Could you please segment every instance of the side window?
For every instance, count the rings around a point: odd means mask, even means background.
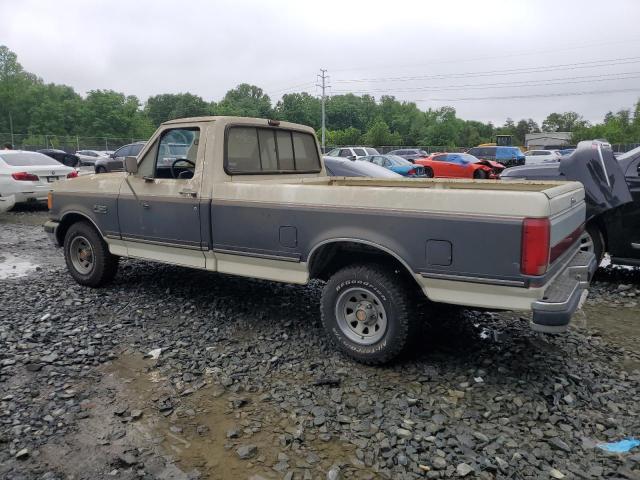
[[[309,134],[297,132],[292,132],[295,160],[296,170],[301,171],[318,171],[320,168],[320,163],[315,138]]]
[[[377,156],[376,156],[372,158],[372,163],[373,163],[380,166],[384,166],[384,161],[383,157]]]
[[[162,133],[156,155],[155,167],[153,177],[158,178],[186,180],[187,179],[193,178],[195,172],[200,133],[198,128],[191,127],[189,128],[179,128],[168,130]],[[140,144],[131,146],[137,148],[138,154],[144,145]],[[177,148],[178,144],[181,148]],[[133,155],[137,154],[132,152]]]
[[[488,156],[492,157],[496,157],[497,153],[497,148],[495,147],[490,147],[486,149],[486,151],[485,155]]]
[[[447,161],[447,155],[438,155],[433,157],[434,161],[437,161],[442,162]]]
[[[226,150],[226,162],[225,167],[230,174],[250,174],[288,172],[294,171],[305,172],[316,172],[320,170],[320,161],[315,139],[312,135],[299,132],[266,128],[246,127],[230,127],[228,130]]]
[[[260,162],[258,141],[256,129],[251,127],[235,127],[229,129],[227,144],[227,166],[231,172],[253,172],[260,171]]]
[[[360,156],[365,156],[366,154],[366,152],[362,149],[354,149],[354,151],[355,155]]]
[[[141,151],[144,145],[145,144],[136,144],[130,146],[129,156],[137,156]]]
[[[130,148],[131,147],[127,145],[127,146],[122,147],[115,152],[114,155],[116,157],[124,157],[129,156]]]
[[[350,149],[341,149],[340,152],[339,156],[342,157],[348,157],[352,156]]]

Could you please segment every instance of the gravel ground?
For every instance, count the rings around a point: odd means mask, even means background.
[[[362,366],[337,353],[324,337],[318,313],[320,285],[294,286],[238,278],[137,261],[124,261],[113,285],[97,290],[79,287],[66,272],[60,251],[52,247],[40,227],[46,212],[29,210],[0,216],[0,479],[190,478],[232,479],[447,478],[640,478],[640,450],[610,455],[596,447],[600,443],[640,435],[640,357],[638,353],[640,272],[611,268],[600,271],[587,304],[568,335],[546,336],[529,331],[528,319],[512,313],[461,312],[441,315],[424,332],[419,351],[385,368]]]

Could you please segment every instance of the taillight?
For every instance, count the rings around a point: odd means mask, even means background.
[[[49,210],[51,210],[53,205],[53,194],[50,190],[50,192],[48,192],[47,201],[47,205]]]
[[[547,270],[549,262],[550,248],[550,223],[548,218],[525,218],[522,225],[521,264],[521,273],[528,275],[543,275]]]
[[[25,172],[18,172],[11,174],[11,175],[14,180],[21,181],[37,181],[40,179],[36,175]]]
[[[75,170],[74,170],[67,174],[67,178],[74,178],[78,177],[78,172]]]

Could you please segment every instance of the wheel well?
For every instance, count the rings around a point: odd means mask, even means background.
[[[357,263],[370,263],[383,264],[399,272],[408,279],[410,279],[417,285],[416,281],[408,266],[391,253],[375,246],[355,241],[337,241],[324,244],[312,252],[309,261],[309,275],[310,279],[318,279],[326,281],[337,271],[347,266]]]
[[[597,228],[601,234],[603,243],[603,251],[606,252],[608,251],[608,239],[607,232],[604,221],[602,216],[598,216],[589,220],[586,225],[586,228],[593,226]]]
[[[84,215],[76,213],[69,213],[62,218],[56,230],[56,239],[59,245],[63,245],[65,236],[68,230],[73,224],[81,221],[85,221],[94,227],[97,231],[100,236],[102,236],[101,232],[96,228],[94,223],[90,219]]]

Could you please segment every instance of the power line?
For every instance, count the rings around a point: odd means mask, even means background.
[[[544,80],[529,80],[513,82],[505,82],[481,84],[468,84],[449,86],[420,87],[399,89],[392,89],[386,88],[362,90],[335,90],[336,93],[404,93],[426,91],[435,92],[465,89],[466,90],[479,90],[514,87],[532,87],[573,84],[634,79],[640,78],[640,71],[636,72],[627,72],[620,74],[625,76],[612,77],[610,74],[559,78]]]
[[[572,70],[584,68],[597,68],[638,63],[640,63],[640,57],[628,57],[624,58],[608,60],[603,60],[546,66],[524,67],[513,69],[493,70],[489,71],[473,72],[453,73],[429,75],[389,77],[378,77],[355,79],[349,79],[335,80],[336,83],[375,82],[409,81],[433,79],[460,78],[487,76],[510,75],[525,73],[535,73],[562,70]]]
[[[435,60],[422,64],[422,66],[429,66],[443,64],[458,63],[488,60],[496,60],[497,57],[501,59],[506,58],[517,57],[574,50],[597,47],[616,44],[624,44],[640,42],[640,37],[636,37],[625,40],[612,41],[595,43],[541,50],[534,50],[487,56],[463,59],[439,60]],[[397,65],[386,64],[375,67],[353,67],[338,69],[333,69],[334,72],[353,71],[364,71],[382,67],[389,68],[417,67],[417,64],[407,64],[399,66]]]
[[[630,88],[626,89],[620,89],[602,90],[579,92],[553,93],[549,94],[538,94],[524,95],[502,96],[478,97],[445,98],[439,98],[419,99],[411,100],[414,102],[453,102],[466,101],[489,100],[523,99],[528,98],[539,98],[560,97],[607,94],[611,93],[634,92],[640,92],[640,89],[636,88]]]

